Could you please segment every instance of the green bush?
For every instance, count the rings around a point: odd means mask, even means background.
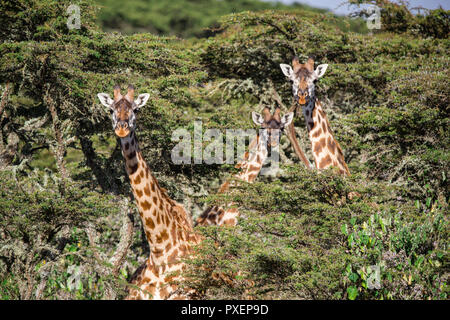
[[[20,170],[13,174],[1,170],[0,175],[2,183],[0,187],[0,214],[2,218],[0,222],[0,295],[1,299],[26,299],[111,298],[117,295],[122,295],[125,287],[119,276],[113,275],[112,268],[107,262],[98,260],[97,248],[93,248],[85,232],[87,228],[95,222],[97,224],[118,214],[117,204],[121,199],[89,190],[78,183],[62,184],[60,177],[52,174],[35,172],[27,177]],[[110,246],[115,247],[119,241],[116,227],[106,223],[92,227],[104,232],[96,244],[110,256]],[[73,277],[80,271],[80,278]]]
[[[330,171],[320,175],[300,170],[297,166],[285,167],[285,174],[276,182],[265,181],[244,185],[230,195],[210,197],[210,201],[217,204],[235,200],[243,215],[236,229],[210,228],[200,229],[208,241],[200,247],[201,256],[192,261],[192,282],[188,282],[188,286],[194,286],[205,298],[236,299],[343,299],[445,299],[447,295],[447,277],[444,265],[448,225],[443,216],[445,209],[435,202],[424,210],[408,202],[401,204],[397,200],[400,189],[373,182],[367,182],[360,175],[345,180]],[[370,283],[374,268],[370,266],[380,266],[380,284],[373,288]],[[227,274],[233,282],[220,280],[211,281],[212,274]],[[347,198],[350,190],[359,192],[362,197]],[[207,271],[198,271],[198,265],[207,266]]]
[[[137,115],[137,133],[143,154],[161,185],[195,217],[210,204],[224,205],[234,200],[242,215],[237,228],[197,228],[206,238],[193,261],[187,286],[198,289],[198,298],[319,299],[447,299],[448,222],[449,133],[448,38],[439,36],[445,15],[427,16],[422,38],[409,29],[404,32],[386,30],[372,34],[348,32],[353,22],[326,12],[297,9],[237,13],[222,17],[216,33],[207,39],[186,40],[144,33],[132,35],[102,32],[94,23],[96,8],[91,2],[82,2],[81,30],[67,30],[65,18],[69,1],[35,0],[1,2],[0,82],[2,95],[0,142],[0,298],[86,299],[123,298],[129,277],[148,255],[148,248],[139,223],[134,224],[124,259],[116,262],[118,247],[126,237],[123,227],[129,225],[133,207],[127,200],[131,193],[109,117],[95,96],[99,92],[111,92],[114,84],[134,84],[138,93],[150,92],[149,102]],[[313,54],[317,63],[329,63],[327,74],[316,84],[316,94],[323,104],[336,137],[344,151],[352,177],[339,177],[331,170],[319,174],[303,170],[285,136],[281,141],[280,155],[284,172],[273,178],[259,177],[256,183],[233,189],[230,194],[214,194],[222,181],[237,170],[228,165],[174,165],[170,159],[173,131],[182,126],[193,132],[194,120],[203,120],[203,131],[209,128],[254,128],[250,112],[276,105],[275,89],[288,107],[291,100],[291,86],[279,68],[279,63],[288,63],[295,53],[303,60]],[[302,116],[294,120],[301,145],[312,158]],[[380,266],[380,288],[369,288],[374,274],[371,266]],[[8,82],[11,89],[4,95]],[[196,24],[186,35],[197,29]]]
[[[358,8],[353,12],[353,16],[368,17],[368,13],[365,9],[361,9],[361,5],[369,5],[376,6],[380,9],[381,17],[381,30],[396,33],[409,33],[423,37],[431,37],[444,39],[448,38],[448,32],[450,24],[450,19],[449,10],[445,10],[441,7],[433,10],[422,8],[415,14],[412,12],[414,8],[409,8],[409,2],[401,0],[397,1],[377,0],[348,0],[347,3],[354,7]]]

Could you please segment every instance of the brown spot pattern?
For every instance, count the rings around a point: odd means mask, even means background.
[[[171,255],[168,256],[168,263],[175,263],[177,259],[178,255],[178,250],[176,249],[175,248]]]
[[[318,110],[318,111],[323,118],[326,118],[326,116],[323,110],[321,109]]]
[[[148,184],[147,184],[144,189],[144,193],[148,196],[150,196],[150,190]]]
[[[248,179],[249,182],[251,182],[256,179],[257,175],[257,173],[252,173],[254,174],[249,174]]]
[[[328,130],[327,129],[326,122],[322,122],[322,128],[324,135]]]
[[[314,153],[317,155],[321,152],[322,148],[322,144],[321,146],[320,142],[316,142],[314,146]]]
[[[224,225],[233,226],[235,224],[235,220],[233,219],[228,219],[224,221]]]
[[[143,200],[145,201],[141,202],[141,206],[144,211],[146,211],[150,209],[151,205],[147,200]]]
[[[331,137],[333,136],[330,136],[328,137],[327,146],[330,151],[330,152],[334,154],[336,150],[336,144],[333,138]]]
[[[322,129],[319,127],[312,133],[312,137],[315,138],[319,137],[322,133]]]
[[[326,157],[325,157],[321,160],[319,164],[319,168],[321,169],[325,168],[330,165],[332,160],[329,154],[327,154]]]
[[[145,221],[146,221],[146,225],[151,229],[154,229],[155,227],[155,226],[154,222],[152,218],[146,218]]]

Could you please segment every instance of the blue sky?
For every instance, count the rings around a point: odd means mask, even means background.
[[[338,6],[346,0],[278,0],[278,2],[289,4],[296,2],[301,3],[307,4],[311,6],[316,7],[331,9],[334,13],[338,14],[342,14],[344,15],[349,13],[348,9],[346,4],[340,7]],[[444,9],[449,10],[450,8],[450,0],[410,0],[409,3],[411,8],[420,6],[425,8],[432,9],[438,8],[440,4]],[[277,2],[274,0],[265,0],[268,1]]]

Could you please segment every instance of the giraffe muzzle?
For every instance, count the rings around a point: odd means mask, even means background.
[[[276,148],[279,143],[280,135],[279,137],[279,132],[271,132],[269,135],[268,139],[268,143],[267,144],[269,148]]]
[[[276,139],[271,139],[269,145],[271,147],[276,147],[278,144],[278,140]]]
[[[308,95],[309,94],[305,93],[303,94],[299,94],[298,99],[298,103],[301,105],[305,105],[307,101]]]
[[[129,128],[128,123],[127,121],[119,121],[116,126],[115,131],[116,135],[120,137],[121,138],[128,136],[130,132]]]

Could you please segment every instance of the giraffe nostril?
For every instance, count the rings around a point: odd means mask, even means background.
[[[117,124],[118,129],[119,128],[126,129],[128,128],[128,122],[124,121],[119,121]]]

